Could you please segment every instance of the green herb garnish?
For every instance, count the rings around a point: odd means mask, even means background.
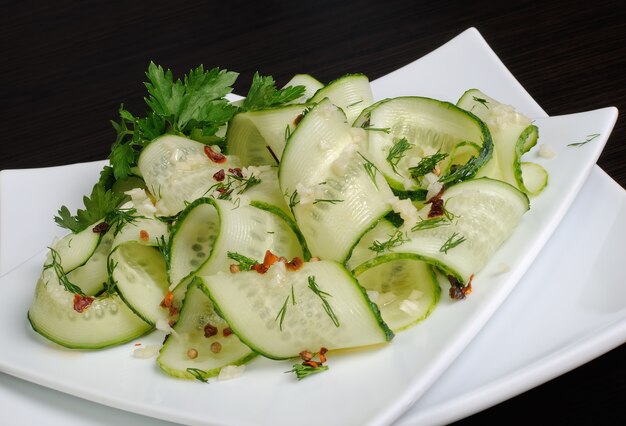
[[[289,301],[289,295],[286,297],[284,302],[275,319],[277,322],[280,318],[279,325],[279,330],[282,331],[283,322],[286,314],[288,301]]]
[[[408,168],[409,172],[412,178],[417,180],[420,178],[433,171],[439,162],[448,157],[447,153],[438,153],[425,157],[421,159],[417,166]]]
[[[392,248],[396,247],[405,243],[409,239],[404,238],[404,234],[399,230],[392,235],[390,235],[388,240],[380,242],[381,241],[376,240],[367,248],[377,254],[377,255]]]
[[[446,255],[448,251],[456,247],[465,241],[466,241],[465,237],[456,232],[454,232],[446,241],[440,248],[439,251],[445,253]]]
[[[599,137],[601,135],[598,133],[594,133],[596,134],[587,135],[586,139],[584,141],[575,143],[571,143],[566,146],[568,146],[579,147],[584,145]]]
[[[387,161],[391,166],[395,173],[397,173],[397,166],[399,162],[405,155],[407,151],[411,149],[415,145],[410,144],[406,138],[401,138],[391,147],[388,154],[386,158]]]
[[[313,374],[319,373],[328,370],[328,366],[323,365],[319,365],[316,367],[309,365],[298,364],[294,364],[291,370],[284,372],[287,373],[295,373],[298,380],[301,380]]]
[[[77,294],[82,296],[86,296],[80,287],[70,282],[69,278],[67,276],[61,263],[61,258],[59,254],[56,250],[49,246],[49,248],[51,255],[51,263],[45,264],[44,266],[44,270],[51,268],[53,269],[61,285],[68,291],[74,294]]]
[[[208,383],[208,378],[209,374],[205,371],[200,369],[194,368],[186,368],[186,371],[189,373],[197,380],[204,383]]]
[[[237,264],[238,268],[242,271],[246,271],[250,270],[255,265],[260,263],[253,259],[236,252],[232,252],[228,251],[227,256],[228,258],[234,260]]]
[[[486,108],[488,109],[490,108],[486,105],[489,103],[486,99],[473,96],[473,100],[481,104]]]
[[[277,89],[273,77],[269,76],[260,76],[258,72],[255,72],[251,86],[247,95],[243,102],[242,109],[246,111],[254,111],[279,106],[300,98],[304,94],[305,86],[291,86],[281,89]]]
[[[328,297],[332,297],[332,295],[320,289],[315,280],[315,276],[308,276],[308,285],[309,289],[315,293],[321,300],[325,311],[332,321],[336,327],[339,327],[340,325],[339,321],[334,312],[330,304],[327,299]]]

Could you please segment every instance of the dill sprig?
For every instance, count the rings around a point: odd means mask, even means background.
[[[456,247],[465,241],[466,241],[465,237],[456,232],[454,232],[446,241],[440,248],[439,251],[445,253],[446,255],[448,251]]]
[[[332,321],[336,327],[339,327],[340,325],[339,321],[330,304],[327,299],[327,297],[333,297],[330,294],[320,289],[318,285],[315,280],[315,276],[308,276],[308,285],[309,289],[315,293],[321,300],[325,311]]]
[[[378,186],[376,180],[376,175],[379,170],[374,164],[359,152],[358,151],[359,156],[364,160],[363,166],[372,182],[378,190]]]
[[[107,295],[111,295],[117,293],[117,283],[113,277],[113,274],[119,262],[115,262],[110,256],[107,265],[107,272],[108,274],[107,279],[104,283],[104,291]]]
[[[333,204],[333,205],[344,201],[345,200],[337,199],[315,199],[312,204],[325,203]]]
[[[489,109],[490,108],[486,105],[489,103],[486,99],[473,96],[473,100],[478,103],[482,104],[485,108]]]
[[[284,302],[275,319],[275,321],[281,320],[279,322],[279,330],[282,331],[283,324],[287,309],[288,302],[290,297],[291,296],[287,295]]]
[[[293,211],[294,207],[299,203],[299,198],[297,190],[294,190],[289,197],[289,202],[288,204],[290,209]],[[287,196],[287,193],[285,193],[285,196]]]
[[[451,224],[451,220],[445,216],[441,216],[427,219],[423,219],[416,223],[416,225],[410,231],[417,231],[429,229],[433,229],[442,226],[446,226]]]
[[[309,365],[298,364],[294,364],[291,370],[284,372],[287,373],[295,373],[298,380],[302,380],[302,379],[314,374],[322,372],[328,370],[328,366],[323,365],[319,365],[316,367]]]
[[[250,270],[255,265],[260,263],[253,259],[236,252],[232,252],[228,251],[227,256],[228,258],[234,260],[237,264],[239,270],[246,271]]]
[[[44,270],[51,268],[53,269],[61,285],[68,291],[74,294],[77,294],[82,296],[86,296],[80,287],[70,282],[70,281],[61,263],[61,258],[59,254],[56,250],[51,247],[48,247],[51,253],[51,263],[44,265]]]
[[[388,154],[386,158],[395,173],[397,173],[397,166],[400,160],[405,156],[407,151],[411,149],[414,145],[409,143],[406,138],[401,138],[391,147]]]
[[[438,163],[444,159],[447,158],[448,154],[438,152],[430,156],[427,156],[421,159],[417,166],[411,167],[408,169],[410,174],[413,179],[418,179],[424,176],[434,170]]]
[[[209,374],[205,371],[200,369],[194,368],[186,368],[186,371],[190,374],[197,380],[204,383],[208,383],[208,378]]]
[[[390,235],[388,240],[384,241],[380,241],[376,240],[367,248],[377,254],[377,255],[392,248],[396,247],[405,243],[409,239],[404,238],[404,234],[398,230],[394,234]]]
[[[567,146],[579,147],[584,145],[599,137],[601,135],[598,133],[593,134],[587,135],[587,136],[585,140],[581,142],[573,143],[568,144]]]

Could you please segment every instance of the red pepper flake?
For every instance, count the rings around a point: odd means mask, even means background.
[[[139,234],[140,239],[145,242],[149,241],[149,234],[147,231],[142,229]]]
[[[309,361],[313,358],[314,354],[307,350],[304,350],[300,352],[299,355],[303,361]]]
[[[213,174],[213,179],[219,182],[223,181],[225,178],[225,173],[224,169],[220,169],[219,171]]]
[[[223,336],[226,337],[227,337],[233,334],[233,332],[231,328],[229,327],[227,327],[223,329]]]
[[[451,285],[451,287],[449,291],[449,295],[452,299],[456,300],[460,300],[465,299],[467,295],[471,294],[472,290],[472,282],[474,277],[474,273],[470,277],[468,282],[464,285],[457,280],[456,278],[451,275],[447,277]]]
[[[313,368],[317,368],[321,365],[317,362],[312,360],[307,360],[309,361],[305,361],[301,364],[306,366],[308,366],[307,365]]]
[[[80,295],[81,294],[76,294],[74,295],[73,304],[73,308],[76,312],[81,313],[82,313],[93,303],[94,299],[93,297]]]
[[[241,168],[229,168],[228,170],[230,174],[236,176],[240,178],[243,178],[243,174]]]
[[[227,158],[222,154],[218,152],[213,151],[210,146],[206,145],[205,144],[204,151],[205,153],[210,160],[216,163],[222,163],[226,162]]]
[[[303,264],[304,264],[303,260],[299,257],[294,257],[290,262],[286,262],[285,265],[287,270],[292,271],[296,271],[302,268]]]
[[[299,114],[294,120],[293,122],[296,127],[302,119],[303,118],[303,114]]]
[[[160,306],[164,308],[169,308],[173,306],[174,298],[174,294],[169,291],[168,290],[165,296],[162,301],[161,300]]]
[[[140,346],[143,344],[139,343],[135,343],[134,346]]]
[[[107,232],[110,227],[111,226],[107,223],[105,222],[101,222],[92,228],[92,231],[95,233],[103,234]]]
[[[207,338],[217,335],[218,331],[217,327],[216,327],[209,323],[207,323],[204,328],[204,336]]]
[[[444,202],[441,198],[444,192],[444,187],[442,187],[438,194],[437,194],[427,201],[425,203],[431,203],[431,207],[427,217],[431,218],[436,217],[444,215],[445,211],[444,206]]]
[[[328,349],[324,347],[321,347],[319,353],[320,364],[322,364],[326,362],[326,358],[325,354],[328,352]]]
[[[262,264],[255,264],[250,268],[261,274],[263,274],[274,264],[279,261],[280,258],[274,254],[270,250],[266,250],[264,260]]]

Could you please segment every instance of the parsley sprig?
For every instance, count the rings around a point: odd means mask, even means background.
[[[145,117],[136,116],[121,106],[119,110],[120,122],[112,122],[117,134],[109,157],[116,179],[122,180],[127,178],[136,164],[140,151],[155,138],[166,133],[182,135],[204,143],[216,142],[220,139],[215,136],[219,128],[230,120],[237,109],[223,97],[232,91],[232,86],[239,74],[216,68],[206,71],[202,65],[192,70],[182,79],[174,79],[172,72],[151,62],[146,73],[148,81],[144,83],[149,95],[144,99],[149,109]]]
[[[282,89],[277,89],[275,81],[272,76],[262,76],[257,72],[255,72],[251,86],[247,95],[242,105],[242,109],[246,111],[254,111],[278,106],[290,102],[299,98],[304,94],[305,86],[289,86]]]

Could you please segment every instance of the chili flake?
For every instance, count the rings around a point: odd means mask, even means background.
[[[76,312],[81,313],[82,313],[93,303],[94,299],[93,297],[80,295],[81,294],[76,294],[74,295],[73,304],[73,308]]]
[[[141,240],[145,242],[149,241],[149,233],[145,230],[141,229],[139,235]]]
[[[207,145],[204,147],[204,151],[208,158],[212,161],[216,163],[222,163],[226,162],[227,158],[222,154],[218,152],[213,151],[211,147]]]
[[[223,181],[225,178],[225,173],[224,169],[220,169],[220,170],[213,174],[213,179],[219,182]]]

